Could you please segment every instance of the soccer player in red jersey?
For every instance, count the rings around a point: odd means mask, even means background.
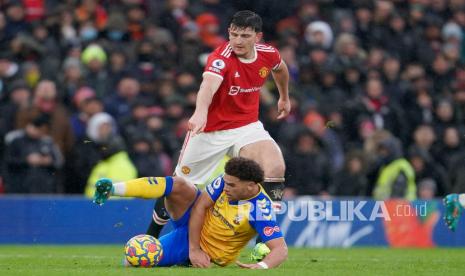
[[[195,111],[188,123],[189,131],[186,136],[176,168],[175,173],[195,184],[203,184],[214,171],[217,166],[225,155],[233,157],[239,156],[252,159],[261,165],[265,173],[264,188],[274,202],[279,202],[282,197],[285,168],[283,156],[277,144],[264,128],[262,123],[258,120],[260,91],[267,78],[271,73],[279,92],[279,98],[277,106],[279,112],[278,119],[284,119],[290,112],[290,104],[288,88],[289,72],[278,51],[272,46],[261,43],[262,37],[262,18],[252,11],[238,11],[232,18],[229,29],[229,42],[222,45],[209,55],[203,74],[203,79],[198,92]],[[158,236],[157,231],[152,231],[154,224],[163,224],[164,220],[157,212],[157,206],[154,213],[154,221],[149,229],[148,234]]]

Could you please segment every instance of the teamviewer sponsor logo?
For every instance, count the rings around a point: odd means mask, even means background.
[[[238,94],[241,93],[248,93],[259,92],[261,88],[261,87],[242,88],[240,86],[231,86],[228,94],[233,96]]]
[[[233,96],[238,94],[239,93],[241,88],[239,87],[241,86],[231,86],[230,88],[229,95],[233,95]]]

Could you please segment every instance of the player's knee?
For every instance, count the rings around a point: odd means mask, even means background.
[[[171,195],[178,195],[189,194],[189,190],[190,191],[195,189],[195,186],[187,181],[187,180],[183,178],[178,176],[174,176],[173,179],[173,186]]]
[[[265,165],[264,169],[265,175],[265,177],[283,177],[285,173],[285,165],[283,161],[279,160],[278,162],[278,160],[274,162],[269,162],[269,163]]]

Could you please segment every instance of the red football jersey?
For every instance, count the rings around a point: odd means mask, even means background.
[[[281,58],[279,53],[274,47],[264,44],[255,44],[255,58],[248,60],[238,58],[234,53],[229,43],[225,43],[210,54],[203,74],[212,74],[221,78],[222,82],[218,90],[215,94],[209,108],[206,126],[204,131],[207,132],[237,128],[258,121],[259,99],[259,93],[271,70],[277,68],[281,62]]]

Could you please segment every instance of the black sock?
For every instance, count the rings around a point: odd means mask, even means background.
[[[156,202],[154,206],[152,219],[150,224],[146,232],[146,234],[150,235],[157,238],[159,237],[161,231],[166,223],[168,222],[169,216],[166,210],[164,202],[164,198],[159,198]]]
[[[265,180],[264,184],[263,182],[263,187],[266,192],[273,201],[278,201],[278,202],[282,200],[282,198],[284,190],[284,182],[277,182],[267,181]]]

